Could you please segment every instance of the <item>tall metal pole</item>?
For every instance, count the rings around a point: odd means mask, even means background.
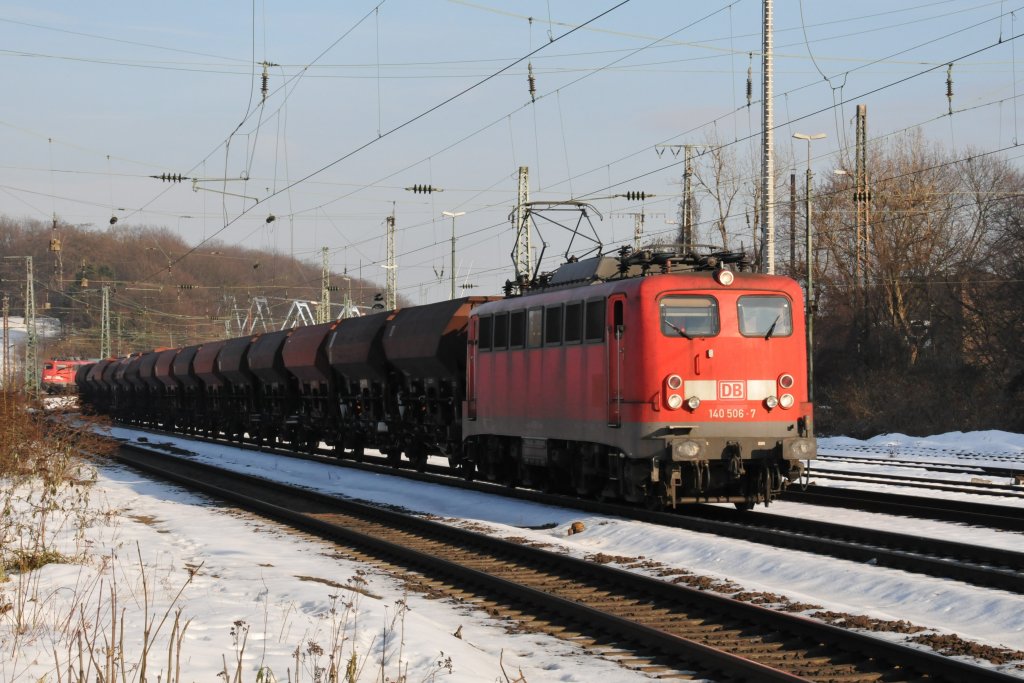
[[[41,383],[41,370],[38,359],[38,342],[34,285],[33,260],[30,255],[26,260],[26,288],[25,321],[27,334],[25,356],[25,389],[32,396],[38,396]]]
[[[796,173],[790,173],[790,207],[789,211],[790,225],[790,254],[789,273],[791,277],[796,273],[796,204],[797,200],[796,179]]]
[[[813,256],[812,233],[812,195],[813,173],[811,167],[811,141],[826,138],[826,133],[809,134],[794,133],[792,137],[807,141],[807,158],[805,204],[805,227],[807,280],[806,284],[805,301],[806,337],[808,396],[808,403],[813,403],[814,392],[813,373],[813,328],[815,300],[813,290]]]
[[[451,217],[452,221],[451,238],[451,257],[450,280],[450,299],[453,301],[456,295],[455,276],[456,234],[456,218],[465,214],[465,212],[460,212],[442,211],[443,216]]]
[[[394,310],[397,306],[397,269],[395,249],[395,217],[393,213],[386,218],[387,228],[387,264],[385,267],[387,272],[386,279],[385,304],[386,310]]]
[[[869,202],[870,198],[867,185],[866,124],[866,105],[858,104],[856,111],[856,151],[855,166],[856,234],[857,241],[856,258],[856,277],[857,281],[855,287],[859,289],[866,288],[869,239],[868,235],[869,217]]]
[[[763,227],[762,234],[762,270],[770,275],[775,273],[774,239],[774,195],[773,136],[772,86],[773,70],[772,39],[773,33],[773,15],[772,0],[763,0],[763,36],[762,73],[763,89],[762,93],[763,131],[761,178],[761,219]]]
[[[683,191],[684,201],[683,224],[683,234],[682,245],[687,252],[693,252],[694,248],[693,223],[693,200],[692,177],[692,152],[694,145],[684,145],[684,157],[685,161]]]
[[[522,165],[518,170],[518,181],[517,204],[515,213],[516,223],[516,253],[515,272],[518,280],[528,282],[533,279],[532,251],[529,217],[527,206],[529,202],[528,175],[528,167]]]
[[[2,371],[0,371],[0,385],[6,390],[8,389],[11,376],[10,370],[11,366],[9,357],[10,349],[9,321],[10,307],[9,296],[5,293],[2,298],[2,316],[3,332],[2,336],[3,350]]]
[[[806,298],[807,356],[808,378],[808,402],[813,403],[814,384],[813,379],[813,329],[815,300],[813,290],[813,259],[812,236],[812,198],[813,172],[810,165],[810,142],[808,139],[808,163],[806,172],[805,225],[807,279]]]
[[[109,300],[109,286],[102,286],[101,324],[100,357],[103,359],[111,358],[112,349],[111,346],[111,330]]]
[[[331,309],[330,284],[329,255],[329,250],[326,246],[322,248],[322,271],[321,292],[320,305],[317,312],[317,323],[323,323],[328,322],[331,318],[330,307]]]

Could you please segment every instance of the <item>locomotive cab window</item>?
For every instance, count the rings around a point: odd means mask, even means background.
[[[705,296],[665,296],[658,302],[662,333],[666,336],[688,338],[716,336],[720,328],[718,305],[716,298]]]
[[[743,296],[738,299],[737,307],[740,333],[745,336],[770,338],[790,336],[793,332],[792,317],[792,308],[788,299],[781,296],[757,295],[759,296]]]

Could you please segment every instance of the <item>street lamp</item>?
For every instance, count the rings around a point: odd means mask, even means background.
[[[452,217],[451,248],[450,293],[450,299],[454,300],[455,296],[455,245],[456,241],[455,222],[456,218],[465,214],[467,212],[458,212],[442,211],[442,215],[448,217]]]
[[[807,141],[807,158],[805,204],[806,272],[805,312],[807,345],[808,402],[813,404],[813,311],[815,306],[813,291],[813,267],[811,203],[813,174],[811,167],[811,141],[826,138],[826,133],[807,134],[794,133],[793,138]]]

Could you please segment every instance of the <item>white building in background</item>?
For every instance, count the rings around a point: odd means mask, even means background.
[[[4,368],[3,361],[6,355],[9,362],[11,376],[15,382],[20,382],[24,375],[25,346],[27,339],[27,331],[23,316],[9,316],[8,323],[8,340],[9,348],[4,348],[0,341],[0,368]],[[47,317],[36,317],[36,326],[39,343],[60,338],[61,333],[61,324],[58,319]],[[0,387],[6,379],[0,375]],[[46,359],[40,355],[40,363]],[[2,340],[2,331],[0,331],[0,340]]]

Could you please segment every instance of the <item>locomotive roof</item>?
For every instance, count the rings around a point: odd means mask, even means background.
[[[592,285],[596,283],[639,278],[659,274],[675,274],[709,272],[727,267],[741,272],[750,266],[742,252],[719,251],[700,254],[692,252],[684,252],[677,244],[654,245],[639,249],[624,246],[616,256],[600,255],[585,259],[568,261],[552,272],[540,274],[531,281],[506,282],[506,291],[509,296],[516,290],[524,296],[557,289]]]

